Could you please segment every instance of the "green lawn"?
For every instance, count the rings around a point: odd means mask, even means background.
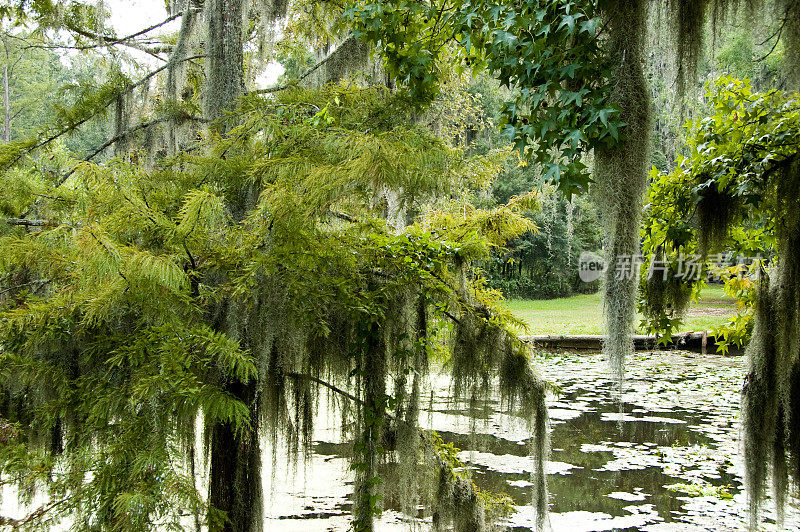
[[[505,303],[514,314],[528,324],[530,328],[529,334],[563,334],[567,335],[586,334],[604,334],[603,309],[601,293],[548,300],[510,300]],[[735,300],[725,295],[720,285],[709,285],[704,289],[699,302],[691,304],[681,330],[686,331],[711,330],[724,323],[735,314]]]

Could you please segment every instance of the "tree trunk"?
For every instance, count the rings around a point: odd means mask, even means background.
[[[263,525],[260,475],[261,458],[258,435],[257,381],[246,384],[233,380],[225,387],[226,391],[249,406],[252,428],[246,432],[238,431],[229,423],[216,424],[211,429],[209,502],[214,510],[224,512],[227,519],[223,525],[212,529],[228,532],[248,532],[261,530]],[[243,30],[244,0],[207,0],[204,14],[207,26],[206,51],[208,58],[204,104],[207,118],[218,119],[231,108],[235,100],[244,93]],[[213,127],[223,135],[230,127],[224,123],[218,123]]]
[[[244,77],[243,34],[242,30],[244,9],[244,0],[209,0],[206,7],[207,41],[208,68],[206,74],[206,88],[204,101],[207,117],[211,119],[218,119],[245,90]]]
[[[374,516],[380,508],[378,496],[378,485],[380,478],[378,470],[380,450],[386,414],[386,382],[385,349],[379,324],[373,322],[368,333],[361,363],[362,374],[363,398],[360,415],[362,425],[361,444],[354,461],[356,472],[353,500],[354,505],[352,529],[356,532],[374,532]]]
[[[785,52],[785,68],[787,76],[787,89],[791,91],[800,90],[800,0],[783,0],[786,2],[784,15],[785,19],[782,38]]]
[[[4,142],[10,142],[10,126],[11,122],[10,109],[10,103],[9,78],[8,67],[7,63],[4,67],[4,74],[3,78],[4,86]]]
[[[258,417],[255,381],[245,385],[237,381],[226,387],[226,391],[251,406],[250,415],[253,428],[245,433],[239,432],[229,423],[215,424],[211,430],[211,460],[209,484],[209,503],[215,510],[225,512],[226,519],[224,525],[210,528],[227,532],[248,532],[261,530],[263,525],[261,521],[263,504],[261,493],[261,456],[258,438]]]

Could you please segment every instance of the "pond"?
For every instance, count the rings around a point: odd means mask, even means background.
[[[551,526],[554,531],[586,532],[619,530],[656,532],[677,531],[730,531],[746,529],[747,517],[742,482],[743,465],[739,455],[739,401],[746,359],[675,351],[638,354],[629,362],[622,391],[602,354],[539,354],[534,363],[559,392],[549,398],[552,455],[548,464]],[[459,457],[469,466],[477,486],[511,496],[518,508],[506,523],[510,531],[534,530],[534,516],[530,504],[532,459],[526,456],[529,433],[524,425],[496,410],[500,404],[491,401],[481,419],[475,419],[449,399],[446,379],[441,380],[421,420],[462,450]],[[334,420],[315,429],[313,454],[306,465],[287,469],[279,457],[274,469],[267,467],[264,475],[269,492],[266,512],[267,530],[296,531],[348,530],[351,484],[346,455],[347,446],[340,443]],[[377,530],[426,530],[426,522],[409,521],[389,510],[382,516]],[[800,504],[790,498],[785,525],[786,530],[800,529]],[[764,530],[775,530],[774,513],[768,500],[764,515]]]

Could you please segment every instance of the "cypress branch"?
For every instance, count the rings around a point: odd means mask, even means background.
[[[15,157],[5,164],[4,169],[8,169],[21,160],[23,156],[33,152],[45,146],[59,138],[73,131],[90,120],[95,117],[117,101],[117,98],[122,95],[128,94],[147,83],[153,78],[168,68],[170,64],[166,64],[148,73],[138,81],[127,86],[102,103],[91,113],[75,122],[64,127],[44,138],[36,142],[30,147],[23,150]],[[205,57],[203,54],[184,58],[181,62],[194,60]]]
[[[89,162],[106,149],[117,143],[138,132],[156,125],[174,120],[191,120],[206,123],[210,121],[202,117],[185,115],[178,117],[168,115],[149,120],[141,123],[118,134],[108,140],[93,150],[90,154],[83,158],[83,162]],[[75,166],[60,177],[56,182],[55,186],[57,187],[64,183],[68,178],[72,176],[77,169],[77,166]]]
[[[16,226],[39,227],[54,227],[59,225],[51,221],[39,219],[11,218],[7,218],[5,222],[9,225]]]

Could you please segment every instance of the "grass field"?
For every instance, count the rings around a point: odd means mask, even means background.
[[[563,334],[567,335],[588,334],[604,334],[603,304],[601,293],[549,300],[510,300],[505,303],[516,316],[528,324],[530,334]],[[725,295],[720,285],[709,285],[704,290],[699,301],[691,304],[681,328],[682,331],[692,331],[711,330],[724,323],[735,314],[735,300]]]

